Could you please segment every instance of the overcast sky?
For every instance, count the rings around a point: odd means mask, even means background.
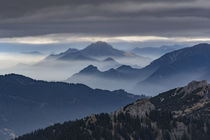
[[[0,0],[0,74],[11,72],[27,75],[36,78],[41,75],[45,77],[39,78],[47,80],[45,76],[53,77],[52,75],[59,77],[60,73],[53,74],[49,73],[50,70],[30,70],[16,69],[12,66],[23,66],[19,63],[31,64],[39,61],[49,54],[62,52],[70,48],[83,48],[92,42],[99,41],[105,41],[117,48],[128,50],[135,47],[158,47],[164,45],[180,44],[186,46],[191,46],[198,43],[205,42],[210,42],[210,0]],[[35,56],[29,52],[39,51],[41,55]],[[61,72],[63,74],[63,66]],[[65,69],[69,72],[71,70]]]
[[[75,37],[82,36],[82,39],[87,41],[89,36],[108,39],[114,37],[114,39],[123,39],[123,35],[128,40],[134,41],[139,39],[145,40],[142,37],[149,36],[146,40],[162,40],[170,38],[173,39],[178,39],[181,41],[186,41],[190,39],[194,39],[198,41],[210,41],[210,0],[0,0],[0,38],[6,38],[2,42],[11,37],[23,37],[44,35],[47,38],[39,37],[37,42],[32,42],[33,38],[23,38],[26,40],[9,40],[15,42],[28,41],[33,43],[31,44],[42,43],[56,43],[55,36],[57,35],[65,38],[67,33]],[[46,34],[52,34],[49,40],[49,35]]]

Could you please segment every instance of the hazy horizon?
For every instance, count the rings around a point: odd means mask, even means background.
[[[105,139],[103,140],[129,139],[154,140],[158,139],[185,140],[210,139],[210,83],[210,35],[210,0],[0,0],[0,140],[66,140]]]

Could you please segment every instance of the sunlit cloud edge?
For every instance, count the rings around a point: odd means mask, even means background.
[[[143,42],[162,41],[181,42],[210,42],[210,37],[172,37],[152,36],[94,36],[82,35],[62,34],[48,34],[50,35],[34,36],[22,37],[4,38],[0,38],[0,43],[7,43],[26,44],[32,44],[36,45],[49,44],[69,43],[84,42],[90,42],[103,41],[112,43],[117,42]]]

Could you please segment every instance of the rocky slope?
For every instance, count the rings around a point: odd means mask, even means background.
[[[210,85],[205,81],[194,81],[185,86],[186,87],[176,88],[171,90],[160,94],[150,99],[140,99],[133,103],[121,108],[110,114],[105,114],[93,115],[77,121],[71,122],[67,122],[63,124],[56,124],[48,128],[39,130],[29,134],[27,134],[16,139],[17,140],[64,140],[68,139],[81,140],[97,140],[101,139],[106,140],[172,140],[206,140],[210,139]]]

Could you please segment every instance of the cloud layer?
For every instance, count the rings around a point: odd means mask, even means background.
[[[112,43],[120,43],[118,42],[125,43],[130,43],[134,42],[139,43],[156,42],[160,42],[164,43],[168,42],[175,43],[191,43],[195,44],[197,43],[206,42],[206,43],[210,42],[210,38],[206,37],[171,37],[151,36],[131,36],[133,35],[127,36],[90,36],[79,34],[75,35],[71,34],[47,34],[49,35],[45,35],[26,37],[22,37],[4,38],[0,38],[0,43],[24,44],[39,45],[44,45],[51,44],[49,45],[56,44],[68,44],[73,42],[76,43],[87,43],[101,41]]]
[[[210,0],[158,0],[160,1],[152,0],[105,0],[107,1],[101,0],[0,0],[0,37],[9,37],[30,36],[48,34],[66,33],[75,34],[82,34],[98,36],[98,35],[103,36],[103,35],[110,36],[135,36],[139,35],[150,36],[176,37],[180,36],[189,37],[203,37],[207,38],[210,37]]]

